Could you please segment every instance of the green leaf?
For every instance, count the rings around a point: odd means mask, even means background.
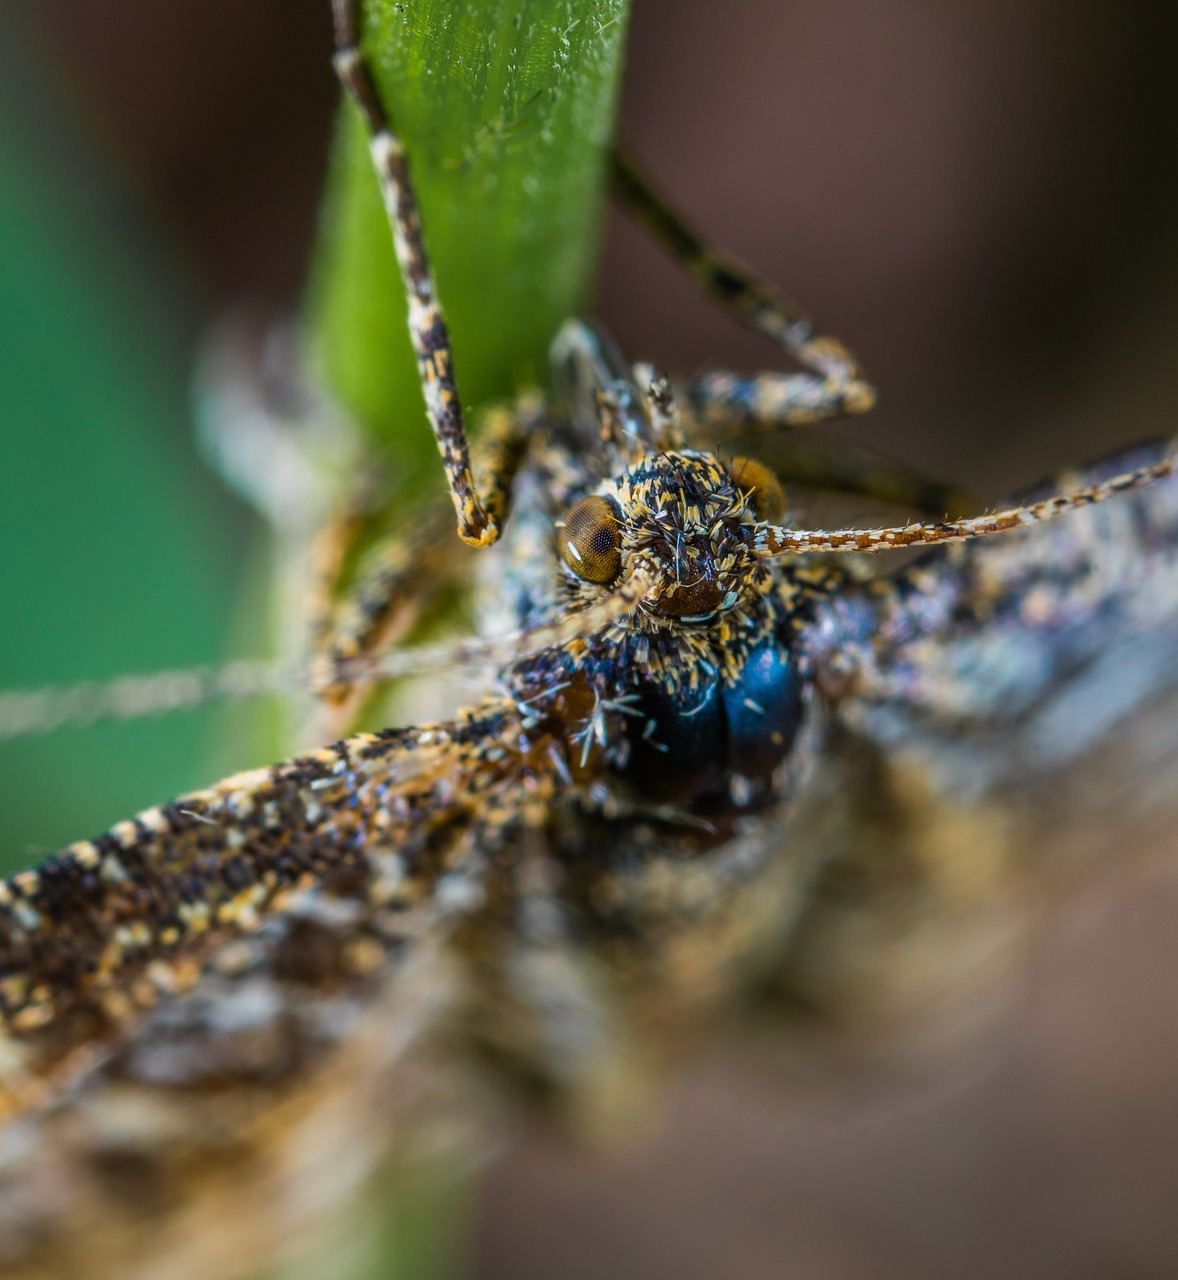
[[[629,0],[404,0],[367,0],[364,40],[381,93],[408,154],[440,296],[451,326],[458,385],[467,409],[546,379],[548,346],[560,323],[588,307],[598,255],[607,151],[613,128]],[[330,386],[361,424],[408,461],[432,458],[433,450],[407,335],[405,306],[388,227],[359,114],[349,104],[338,129],[309,304],[313,346]]]

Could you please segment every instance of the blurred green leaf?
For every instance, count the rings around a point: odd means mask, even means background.
[[[244,528],[194,455],[188,393],[196,311],[147,224],[117,196],[119,181],[61,110],[51,75],[19,25],[0,14],[0,688],[60,683],[217,660],[233,594],[232,547]],[[24,738],[0,745],[0,860],[8,871],[178,791],[207,782],[211,712],[184,719],[146,720]]]

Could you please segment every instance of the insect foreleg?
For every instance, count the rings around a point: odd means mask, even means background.
[[[448,532],[449,517],[441,505],[427,505],[394,533],[378,541],[365,555],[348,590],[335,602],[354,541],[364,533],[364,523],[345,511],[321,536],[320,607],[312,636],[317,667],[323,672],[318,693],[337,708],[339,728],[347,724],[346,704],[355,705],[353,694],[366,686],[337,674],[379,654],[404,637],[443,584],[462,572],[466,561],[455,553]],[[506,518],[514,477],[525,455],[530,434],[542,417],[543,407],[537,397],[526,397],[515,403],[490,409],[473,450],[473,465],[491,517],[499,524]]]
[[[623,152],[614,152],[611,176],[614,193],[639,221],[680,261],[705,292],[729,308],[744,324],[766,336],[812,371],[806,374],[769,376],[765,384],[779,404],[775,421],[783,425],[812,422],[844,414],[866,412],[875,403],[875,390],[865,381],[857,361],[837,338],[819,333],[799,308],[782,298],[775,289],[729,255],[712,248],[676,212]]]
[[[340,708],[352,693],[365,687],[338,674],[354,661],[383,651],[406,635],[438,589],[461,566],[450,544],[450,515],[445,506],[434,503],[418,510],[407,526],[378,540],[363,556],[354,581],[337,597],[354,545],[366,533],[366,522],[343,510],[321,533],[317,543],[317,598],[312,617],[313,667],[323,672],[316,691],[327,703]]]
[[[393,235],[395,250],[408,300],[409,326],[430,423],[441,455],[457,517],[459,536],[470,545],[485,546],[497,541],[501,530],[494,513],[497,498],[493,491],[489,503],[480,498],[472,469],[461,404],[454,376],[450,336],[437,293],[423,237],[421,223],[406,156],[379,95],[368,63],[359,46],[359,0],[333,0],[336,51],[334,61],[338,77],[364,119]]]
[[[858,398],[857,383],[845,384],[837,380],[818,378],[814,374],[766,372],[745,376],[715,370],[701,375],[676,386],[677,401],[686,412],[694,428],[714,438],[719,431],[726,437],[737,431],[753,428],[765,431],[811,424],[845,414],[863,412],[872,407],[874,398],[864,404]]]

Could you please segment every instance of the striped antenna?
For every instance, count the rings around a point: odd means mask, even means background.
[[[1172,475],[1178,467],[1178,454],[1176,450],[1157,462],[1126,472],[1071,493],[1055,495],[1049,498],[996,513],[943,522],[914,522],[904,526],[870,529],[806,530],[767,525],[759,527],[753,545],[756,554],[766,557],[809,552],[877,552],[898,548],[970,540],[1044,522],[1072,510],[1097,504],[1121,493],[1140,488]]]

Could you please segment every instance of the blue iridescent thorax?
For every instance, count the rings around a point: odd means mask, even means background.
[[[643,799],[693,810],[744,808],[771,798],[774,772],[784,763],[802,724],[806,688],[787,642],[773,637],[751,651],[733,679],[708,682],[694,701],[672,695],[654,681],[640,681],[632,708],[638,715],[626,724],[627,752],[612,772]]]

